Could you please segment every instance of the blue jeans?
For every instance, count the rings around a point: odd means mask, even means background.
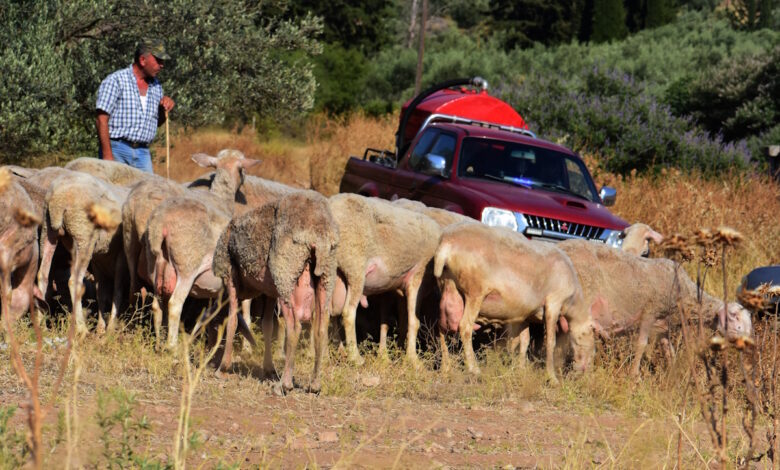
[[[125,142],[111,139],[110,143],[114,160],[118,162],[123,163],[146,172],[153,173],[153,169],[152,165],[150,152],[148,147],[133,148]],[[99,157],[103,159],[102,151],[99,151]]]

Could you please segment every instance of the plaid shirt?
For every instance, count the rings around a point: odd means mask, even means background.
[[[163,96],[162,86],[156,78],[149,83],[147,93],[148,100],[145,113],[142,109],[139,91],[131,65],[130,67],[116,71],[103,80],[98,91],[96,108],[106,112],[109,116],[109,135],[111,139],[123,139],[135,142],[149,143],[154,139],[157,128],[159,103]]]

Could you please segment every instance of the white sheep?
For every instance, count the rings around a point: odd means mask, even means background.
[[[69,286],[73,315],[77,332],[84,335],[87,331],[81,300],[83,293],[83,280],[90,265],[98,281],[99,293],[99,305],[105,312],[106,298],[111,297],[109,329],[113,328],[121,300],[120,296],[126,274],[126,263],[118,227],[120,223],[120,210],[129,190],[117,186],[84,173],[69,172],[52,181],[46,196],[46,211],[41,230],[41,260],[38,276],[38,288],[45,298],[54,253],[58,244],[62,243],[70,252],[71,258]],[[105,330],[105,321],[101,315],[99,319],[99,331]]]
[[[650,249],[649,243],[652,241],[657,244],[662,243],[664,236],[654,230],[647,225],[642,223],[637,223],[625,228],[621,234],[622,242],[621,249],[626,252],[638,256],[648,256]]]
[[[103,180],[119,186],[130,187],[142,181],[153,179],[160,180],[164,178],[153,173],[146,172],[120,162],[100,159],[92,157],[82,157],[73,160],[67,163],[64,168],[71,170],[89,174]]]
[[[532,321],[543,322],[545,326],[547,370],[549,377],[555,382],[554,361],[556,326],[560,322],[563,327],[569,329],[577,368],[584,372],[589,366],[593,357],[594,344],[591,320],[576,273],[568,257],[554,245],[527,240],[523,235],[508,229],[471,223],[451,225],[444,230],[434,258],[434,275],[441,281],[452,281],[442,285],[441,311],[439,325],[441,331],[456,331],[460,333],[467,369],[474,374],[479,372],[472,344],[472,332],[478,316],[500,324],[517,324],[523,326]],[[443,347],[442,360],[446,365],[447,351]]]
[[[416,314],[418,293],[426,268],[431,261],[438,242],[439,226],[430,218],[422,214],[399,207],[380,199],[345,193],[330,197],[330,209],[339,228],[340,241],[336,252],[339,274],[339,280],[334,289],[333,312],[341,312],[346,339],[346,346],[349,359],[356,363],[364,362],[358,351],[355,329],[355,317],[358,304],[364,296],[397,290],[405,295],[407,303],[408,321],[406,356],[410,361],[417,362],[416,339],[420,323]]]
[[[581,283],[586,303],[589,307],[596,332],[606,338],[635,330],[639,331],[631,373],[638,376],[642,358],[649,339],[666,326],[671,314],[678,311],[679,306],[690,309],[697,303],[697,287],[683,269],[670,260],[661,258],[653,259],[644,258],[600,244],[582,240],[567,240],[556,245],[568,255],[576,270]],[[728,331],[723,332],[729,337],[748,336],[753,332],[749,313],[737,304],[730,304],[727,309],[723,309],[723,301],[703,293],[703,310],[705,315],[713,315],[722,330],[728,315]]]
[[[167,199],[151,212],[147,222],[146,235],[143,239],[146,261],[145,280],[153,286],[156,294],[152,304],[157,341],[159,345],[162,314],[158,298],[167,297],[168,329],[167,348],[172,348],[176,346],[181,313],[184,302],[189,295],[199,298],[214,298],[222,288],[222,280],[214,275],[211,268],[214,249],[220,234],[231,218],[234,208],[235,195],[243,182],[245,169],[258,164],[258,160],[245,158],[241,152],[234,150],[221,150],[215,158],[201,153],[192,157],[203,166],[217,167],[209,192],[189,191],[184,195]]]

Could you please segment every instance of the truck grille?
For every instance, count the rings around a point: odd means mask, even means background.
[[[566,239],[571,238],[583,238],[591,240],[600,238],[604,231],[604,228],[563,221],[551,218],[529,215],[525,215],[528,226],[527,232],[538,232],[542,236],[548,238]]]

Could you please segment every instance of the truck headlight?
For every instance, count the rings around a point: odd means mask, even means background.
[[[508,210],[492,207],[487,207],[483,209],[481,217],[481,222],[489,226],[496,226],[509,228],[514,231],[517,231],[518,227],[518,222],[514,213]]]
[[[622,231],[618,230],[610,230],[606,229],[600,238],[603,239],[605,244],[614,248],[618,248],[618,249],[622,247],[623,239],[621,236]]]

